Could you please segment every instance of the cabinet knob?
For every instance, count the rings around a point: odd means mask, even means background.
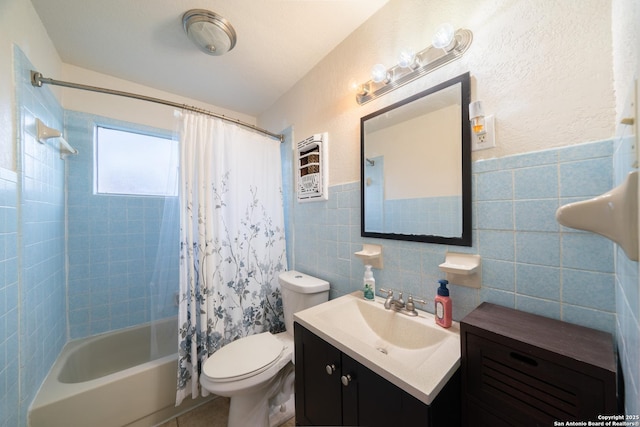
[[[335,373],[336,368],[335,364],[330,364],[326,365],[326,371],[328,375],[332,375],[334,371]]]
[[[344,386],[348,386],[352,380],[353,379],[351,375],[349,374],[345,375],[344,374],[341,378],[341,381]]]

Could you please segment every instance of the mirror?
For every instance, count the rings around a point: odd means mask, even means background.
[[[361,118],[361,236],[465,246],[471,246],[471,140],[468,107],[470,100],[470,73],[466,73]]]

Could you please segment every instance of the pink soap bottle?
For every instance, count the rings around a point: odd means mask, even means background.
[[[438,325],[445,328],[449,328],[452,323],[452,303],[449,295],[449,291],[447,287],[448,281],[446,280],[439,280],[440,287],[437,290],[437,295],[435,298],[435,320]]]

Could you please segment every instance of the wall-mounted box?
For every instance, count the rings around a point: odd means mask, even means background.
[[[328,199],[328,133],[315,134],[297,143],[295,155],[296,169],[296,180],[297,198],[299,202],[326,200]]]

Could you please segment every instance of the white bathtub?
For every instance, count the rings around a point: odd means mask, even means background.
[[[174,317],[163,321],[153,328],[147,324],[84,339],[69,342],[63,349],[36,396],[29,411],[29,426],[34,427],[90,427],[152,426],[202,403],[209,399],[185,399],[179,407],[175,407],[177,375],[177,319]],[[156,334],[158,345],[152,348],[150,336]]]

